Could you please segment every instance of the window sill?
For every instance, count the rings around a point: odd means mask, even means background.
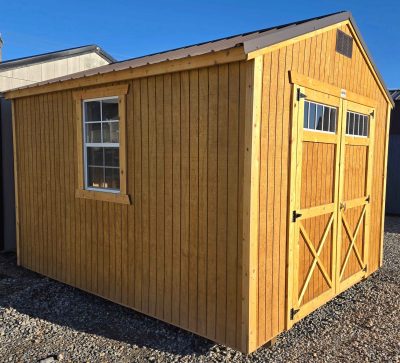
[[[124,194],[112,193],[96,191],[77,189],[75,193],[75,198],[80,198],[94,200],[114,203],[130,205],[131,203],[129,195]]]

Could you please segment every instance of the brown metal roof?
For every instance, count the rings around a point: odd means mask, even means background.
[[[140,67],[145,65],[161,63],[165,61],[181,59],[231,49],[237,47],[242,46],[246,54],[284,41],[344,21],[349,20],[352,24],[376,72],[390,99],[390,95],[380,74],[372,59],[350,12],[343,11],[336,13],[322,16],[278,26],[232,36],[188,46],[122,61],[49,80],[22,87],[17,89],[31,88],[43,85],[62,82],[75,79]]]
[[[394,101],[400,101],[400,90],[392,90],[390,91],[389,91]]]

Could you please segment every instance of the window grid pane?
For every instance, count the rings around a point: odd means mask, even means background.
[[[119,127],[118,104],[118,97],[114,97],[98,100],[84,101],[84,138],[85,180],[86,188],[93,189],[98,189],[106,191],[119,191],[120,185],[119,156]]]
[[[347,111],[346,120],[346,135],[358,137],[368,137],[369,123],[369,116],[357,113],[351,111]]]
[[[304,129],[315,131],[331,133],[336,133],[336,128],[337,124],[336,119],[337,111],[336,113],[336,108],[321,104],[315,103],[316,102],[305,101],[304,108],[304,120],[303,125]]]

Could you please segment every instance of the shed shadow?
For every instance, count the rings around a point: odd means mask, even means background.
[[[134,346],[149,348],[179,355],[191,355],[198,356],[206,354],[216,344],[208,340],[191,333],[112,302],[50,279],[20,267],[16,266],[16,259],[14,254],[0,254],[0,307],[10,307],[33,318],[43,319],[51,323],[70,328],[80,332],[88,333]]]
[[[385,224],[384,229],[386,233],[395,233],[400,234],[400,216],[392,215],[386,215],[385,218]]]

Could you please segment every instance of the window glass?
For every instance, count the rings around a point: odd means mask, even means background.
[[[104,148],[104,165],[108,167],[119,167],[119,150],[115,148]]]
[[[368,136],[368,132],[369,122],[368,116],[364,116],[364,123],[363,136]]]
[[[369,116],[349,111],[348,110],[346,117],[346,134],[351,136],[364,137],[368,137],[369,123]]]
[[[316,104],[314,103],[309,103],[307,100],[306,102],[310,104],[309,120],[307,129],[315,129],[316,110]],[[307,115],[304,116],[307,117]]]
[[[336,118],[337,114],[336,108],[316,103],[315,102],[305,101],[304,108],[304,121],[303,123],[304,129],[318,131],[328,132],[332,133],[336,133],[337,122]]]
[[[100,122],[97,122],[93,123],[87,123],[86,126],[86,142],[89,143],[101,143],[101,124]]]
[[[309,113],[309,102],[305,102],[304,107],[304,128],[308,128],[308,124],[310,116]]]
[[[318,130],[322,130],[323,128],[323,106],[321,105],[317,105],[316,123],[316,129]]]
[[[335,131],[336,133],[336,109],[334,108],[330,108],[330,120],[329,131],[334,133]]]
[[[96,189],[115,192],[119,191],[120,185],[119,158],[119,130],[118,97],[114,97],[98,100],[84,101],[84,139],[85,181],[87,189]]]
[[[324,107],[323,120],[323,131],[330,131],[330,111],[328,107]]]
[[[89,122],[90,121],[100,121],[101,119],[101,102],[99,101],[91,101],[89,102],[85,102],[85,121]]]
[[[102,103],[102,119],[103,121],[112,120],[118,120],[118,99],[116,98],[112,99],[103,100]]]
[[[102,123],[103,135],[103,142],[106,143],[118,143],[119,141],[119,122],[104,122]]]

